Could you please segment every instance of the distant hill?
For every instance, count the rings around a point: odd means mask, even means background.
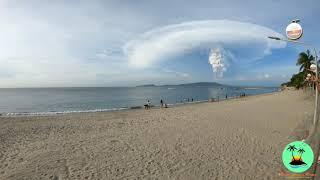
[[[153,87],[157,85],[151,84],[144,84],[146,85],[141,85],[135,87]]]
[[[137,87],[154,87],[169,86],[227,86],[225,85],[214,82],[197,82],[195,83],[187,83],[183,84],[171,85],[158,85],[160,86],[153,84],[148,84],[136,86]]]
[[[222,84],[214,82],[194,82],[196,83],[191,83],[177,84],[159,85],[151,84],[139,85],[135,87],[157,87],[172,86],[176,86],[187,87],[185,86],[192,87],[206,87],[219,86],[230,87],[237,88],[252,89],[256,89],[271,88],[275,88],[272,86],[242,86],[232,85]]]
[[[176,85],[179,86],[222,86],[224,85],[214,82],[199,82],[195,83],[190,83]]]

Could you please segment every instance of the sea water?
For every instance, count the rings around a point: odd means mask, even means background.
[[[278,91],[278,87],[258,88],[232,87],[230,86],[198,86],[188,85],[186,86],[162,86],[140,87],[113,87],[63,88],[34,88],[0,89],[0,113],[3,115],[38,115],[83,112],[90,112],[111,111],[129,109],[142,107],[147,102],[145,101],[150,100],[152,105],[159,106],[161,98],[166,103],[172,105],[188,103],[199,101],[206,101],[211,98],[218,98],[221,100],[227,98],[236,97],[243,93],[247,95],[253,95],[273,92]]]

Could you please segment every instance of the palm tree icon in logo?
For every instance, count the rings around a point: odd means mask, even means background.
[[[298,151],[299,154],[300,152],[300,156],[299,160],[301,160],[302,154],[306,151],[304,149],[300,148]]]
[[[290,151],[291,151],[292,155],[293,160],[294,158],[293,152],[298,149],[294,146],[296,145],[288,145],[290,146],[286,149]]]
[[[282,161],[285,167],[290,171],[294,173],[301,173],[307,171],[312,165],[314,160],[314,156],[312,148],[306,143],[302,141],[295,141],[286,145],[282,153]]]
[[[286,149],[291,152],[292,158],[291,163],[290,161],[290,165],[295,166],[301,166],[308,165],[303,161],[302,157],[302,154],[306,151],[302,148],[299,148],[299,150],[294,146],[296,145],[288,145],[290,146]],[[298,154],[298,155],[295,156],[294,153],[297,149],[298,151],[297,150]]]

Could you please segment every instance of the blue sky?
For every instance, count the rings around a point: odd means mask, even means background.
[[[320,28],[317,17],[320,17],[320,0],[308,0],[304,1],[294,0],[247,1],[229,0],[218,1],[214,0],[191,1],[183,0],[138,0],[134,1],[130,0],[100,0],[83,1],[63,0],[50,1],[44,0],[0,0],[0,87],[42,87],[65,86],[131,86],[150,83],[159,84],[175,84],[191,82],[215,81],[222,83],[237,85],[277,85],[288,80],[299,69],[295,65],[298,53],[307,49],[300,46],[277,42],[273,42],[265,38],[266,35],[284,35],[286,26],[292,19],[299,18],[304,31],[301,41],[307,42],[319,49],[318,32]],[[222,77],[216,77],[211,66],[208,61],[211,49],[218,49],[223,53],[225,68]]]

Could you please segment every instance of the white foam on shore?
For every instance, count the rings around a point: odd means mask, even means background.
[[[122,108],[118,108],[102,109],[88,110],[84,110],[66,111],[61,111],[43,112],[18,112],[4,113],[1,115],[6,116],[40,116],[55,115],[64,114],[79,113],[83,113],[100,112],[105,112],[114,111],[127,110],[131,108],[124,107]]]
[[[101,109],[87,110],[83,110],[65,111],[58,111],[40,112],[14,112],[4,113],[0,114],[0,115],[9,117],[22,116],[46,116],[59,115],[75,113],[85,113],[104,112],[117,111],[135,109],[140,109],[137,107],[144,108],[141,106],[135,106],[131,107],[114,108],[106,109]],[[187,102],[179,102],[171,104],[166,104],[169,106],[178,106],[182,105],[191,104],[201,103],[208,102],[208,100],[197,100],[199,101]],[[154,108],[160,108],[160,105],[153,105]],[[223,100],[222,98],[221,100]]]
[[[0,115],[8,117],[23,116],[46,116],[59,115],[75,113],[85,113],[104,112],[117,111],[135,109],[143,109],[143,106],[135,106],[131,107],[114,108],[106,109],[101,109],[87,110],[83,110],[65,111],[58,111],[40,112],[14,112],[4,113],[0,113]],[[177,103],[169,104],[166,105],[170,106],[176,106],[190,104],[206,102],[208,102],[208,100],[198,100],[200,101],[188,102]],[[154,108],[160,108],[160,105],[153,105]]]

